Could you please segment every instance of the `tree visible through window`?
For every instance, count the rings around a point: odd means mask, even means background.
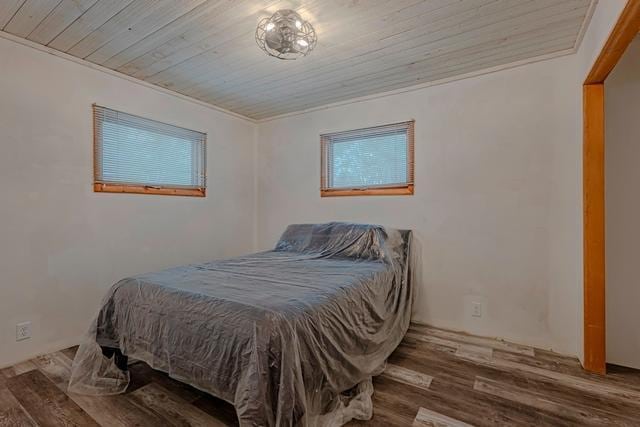
[[[204,195],[205,183],[205,134],[124,113],[102,107],[94,106],[95,146],[95,180],[94,187],[96,191],[188,195]]]
[[[322,153],[322,195],[393,194],[411,194],[413,190],[413,149],[414,121],[337,133],[321,135]]]

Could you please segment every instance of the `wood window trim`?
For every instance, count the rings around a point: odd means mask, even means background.
[[[109,184],[95,182],[94,185],[94,192],[113,193],[145,194],[152,195],[188,196],[193,197],[206,197],[206,189],[189,189],[181,188],[159,187],[155,187],[136,185]]]
[[[604,82],[640,30],[640,0],[629,0],[586,79],[583,88],[583,254],[584,272],[583,293],[584,315],[583,331],[584,368],[589,371],[603,374],[606,373],[606,307],[605,296],[606,292],[605,273],[605,158],[605,110],[604,106],[605,90]]]
[[[100,106],[96,103],[92,104],[93,128],[93,174],[94,178],[93,189],[94,193],[120,193],[135,194],[158,195],[176,196],[197,197],[206,197],[206,188],[189,188],[167,187],[161,187],[140,185],[104,183],[98,181],[99,172],[97,168],[99,160],[97,156],[98,151],[97,148],[98,141],[97,128],[95,121],[95,109]]]
[[[353,196],[377,196],[400,195],[414,195],[414,187],[413,183],[408,185],[399,187],[374,188],[354,189],[321,189],[321,197],[330,197]]]
[[[320,197],[327,197],[367,196],[405,196],[414,194],[414,183],[410,183],[396,186],[382,187],[346,188],[347,189],[335,188],[326,188],[327,174],[327,161],[323,139],[321,136],[320,146],[321,170]],[[410,120],[398,123],[409,123],[408,132],[407,165],[407,172],[413,182],[414,178],[415,168],[415,120]]]

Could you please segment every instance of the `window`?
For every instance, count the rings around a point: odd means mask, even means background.
[[[107,192],[195,196],[205,197],[205,156],[206,134],[166,124],[94,105],[94,192]]]
[[[413,195],[414,147],[414,121],[321,135],[321,196],[382,195]]]

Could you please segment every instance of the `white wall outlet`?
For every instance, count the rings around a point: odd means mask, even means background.
[[[26,322],[18,323],[16,326],[16,341],[20,341],[25,340],[31,338],[32,335],[31,330],[31,323],[32,322],[28,321]]]
[[[482,317],[482,304],[479,302],[472,302],[471,305],[471,315],[474,317]]]

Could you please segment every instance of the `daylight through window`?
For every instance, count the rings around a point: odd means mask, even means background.
[[[100,192],[118,192],[204,196],[206,183],[205,170],[205,156],[206,134],[120,112],[94,105],[95,147],[95,174],[94,190]]]
[[[321,196],[413,194],[414,121],[321,135],[322,165]]]

